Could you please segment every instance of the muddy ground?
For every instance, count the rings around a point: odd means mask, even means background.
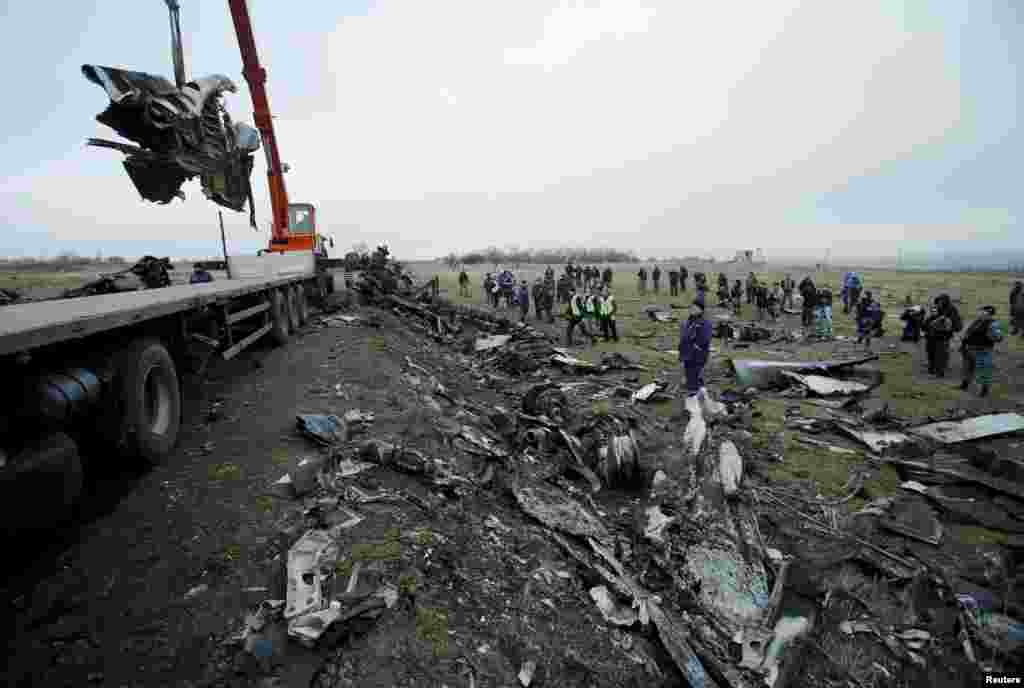
[[[377,619],[352,622],[316,652],[274,636],[272,668],[225,642],[239,630],[246,613],[265,599],[285,599],[284,565],[289,548],[311,524],[302,514],[312,503],[277,495],[270,485],[316,448],[294,431],[296,413],[342,413],[355,408],[376,414],[366,437],[405,436],[409,444],[433,455],[445,452],[435,432],[450,410],[426,402],[410,361],[434,373],[454,396],[487,407],[517,408],[520,387],[480,382],[465,368],[468,358],[455,348],[430,341],[393,313],[364,306],[358,313],[377,316],[380,327],[310,325],[284,349],[259,347],[187,384],[183,431],[175,454],[149,471],[106,456],[88,456],[93,478],[81,509],[66,530],[14,544],[7,551],[4,625],[8,641],[7,686],[514,686],[524,662],[535,662],[534,686],[662,686],[686,685],[652,633],[621,630],[604,620],[587,592],[595,583],[547,536],[547,530],[521,512],[501,478],[447,498],[418,477],[378,466],[351,479],[357,485],[406,493],[408,500],[354,506],[366,520],[345,531],[338,577],[343,585],[354,564],[361,565],[360,587],[394,583],[402,592],[399,602]],[[669,412],[644,408],[657,431],[642,459],[647,475],[679,452],[685,417],[678,401]],[[937,685],[966,685],[973,669],[955,658],[956,636],[942,638],[943,674],[897,673],[898,662],[872,659],[900,679],[885,683],[883,672],[869,678],[890,685],[914,685],[914,676]],[[593,500],[606,522],[634,532],[643,491],[604,490]],[[826,667],[826,679],[790,685],[871,685],[862,673],[852,684],[848,669],[829,669],[836,662],[810,652],[801,665],[808,672]],[[973,409],[1013,408],[1023,397],[1019,375],[1012,375],[1011,394],[994,400],[963,399]],[[460,475],[479,476],[487,466],[485,458],[460,456],[455,463]],[[1024,359],[1002,357],[998,365],[1017,371]],[[778,523],[781,544],[801,538]],[[919,373],[914,383],[950,385]],[[919,353],[910,352],[907,363],[920,372]],[[668,587],[652,568],[650,585]],[[921,606],[943,605],[922,594]],[[861,657],[848,659],[849,668],[865,663]],[[562,327],[541,325],[557,336]],[[729,383],[710,385],[717,392]]]

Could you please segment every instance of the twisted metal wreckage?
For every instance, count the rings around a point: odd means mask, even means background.
[[[226,76],[214,74],[176,86],[160,76],[104,66],[84,65],[81,70],[87,79],[104,89],[110,100],[109,106],[95,118],[138,146],[90,137],[88,145],[113,149],[126,154],[124,166],[142,198],[166,205],[176,197],[184,199],[181,185],[199,175],[205,197],[222,206],[241,213],[248,200],[252,227],[256,227],[250,179],[254,164],[253,153],[261,147],[258,130],[242,122],[233,122],[222,102],[224,92],[237,93],[237,86]]]

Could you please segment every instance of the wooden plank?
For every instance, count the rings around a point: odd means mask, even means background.
[[[223,352],[222,356],[225,360],[229,360],[235,356],[252,343],[271,330],[273,324],[266,324],[231,347]]]
[[[257,305],[228,315],[227,320],[228,324],[232,324],[250,317],[256,314],[268,310],[270,307],[270,303],[264,302]]]
[[[271,288],[308,279],[311,275],[301,277],[263,278],[240,280],[230,280],[201,284],[172,286],[166,288],[10,305],[0,309],[0,355],[5,355],[55,343],[79,338],[212,304],[225,303],[236,297]]]

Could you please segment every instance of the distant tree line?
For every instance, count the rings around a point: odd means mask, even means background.
[[[127,259],[121,256],[115,256],[103,257],[100,253],[93,257],[80,256],[73,251],[65,251],[52,258],[34,257],[8,258],[0,257],[0,269],[11,269],[45,271],[74,271],[98,265],[113,265],[118,266],[128,264]]]
[[[462,265],[542,264],[549,265],[565,264],[570,261],[582,264],[598,264],[639,262],[639,258],[634,251],[608,248],[554,249],[520,249],[516,247],[507,247],[503,249],[495,247],[472,251],[461,255],[453,252],[442,259],[445,264],[451,267]]]

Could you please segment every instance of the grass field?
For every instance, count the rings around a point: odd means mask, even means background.
[[[947,413],[951,409],[962,408],[974,413],[1012,410],[1024,401],[1024,338],[1007,336],[1008,295],[1014,276],[993,274],[927,273],[872,270],[862,271],[865,287],[878,297],[887,315],[886,337],[873,343],[873,351],[881,355],[876,367],[884,373],[884,383],[874,394],[888,401],[893,412],[901,417],[922,419]],[[899,343],[902,325],[899,319],[907,293],[922,305],[939,290],[949,290],[958,303],[966,328],[980,305],[995,305],[1006,339],[996,349],[995,383],[987,400],[956,389],[961,363],[955,349],[951,355],[951,370],[944,380],[927,376],[922,344]],[[578,356],[596,361],[604,351],[619,351],[633,356],[652,370],[640,376],[642,384],[657,376],[677,380],[678,322],[658,323],[650,320],[641,310],[646,304],[677,305],[684,309],[674,311],[678,318],[686,318],[685,308],[694,296],[692,280],[686,293],[670,298],[664,276],[660,294],[639,294],[635,265],[616,265],[612,288],[618,302],[620,342],[581,347]],[[786,461],[770,469],[771,476],[781,480],[813,480],[822,494],[840,495],[854,465],[864,465],[864,455],[829,454],[825,461],[820,450],[797,442],[797,433],[783,429],[784,407],[796,401],[765,398],[760,401],[762,437],[782,432]],[[834,333],[847,339],[830,342],[775,345],[761,343],[742,349],[724,350],[720,339],[712,342],[719,354],[709,364],[709,372],[721,371],[725,357],[785,360],[828,359],[864,350],[855,343],[855,323],[839,306],[834,309]],[[458,296],[457,274],[438,264],[410,265],[421,280],[439,274],[443,296],[455,302],[482,304],[482,271],[471,272],[471,298]],[[864,490],[873,497],[892,493],[899,481],[896,472],[888,466],[874,471]],[[838,270],[812,274],[817,285],[828,284],[837,295],[841,274]],[[680,403],[656,405],[654,413],[667,418],[680,418]],[[544,266],[524,266],[513,273],[530,281],[543,274]],[[800,330],[799,316],[783,315],[776,327]],[[759,271],[758,279],[781,280],[787,270]],[[801,411],[805,416],[825,415],[824,409],[801,402]],[[565,321],[556,318],[556,325],[539,325],[563,337]],[[718,299],[710,294],[708,317],[727,312],[712,306]],[[754,315],[752,307],[744,304],[741,318],[749,321]],[[789,271],[798,283],[807,272],[794,269]],[[730,280],[744,279],[746,272],[726,273]],[[848,503],[849,510],[859,508],[864,502],[859,498]],[[719,375],[723,387],[729,387],[729,379]],[[718,274],[705,269],[714,284]]]

